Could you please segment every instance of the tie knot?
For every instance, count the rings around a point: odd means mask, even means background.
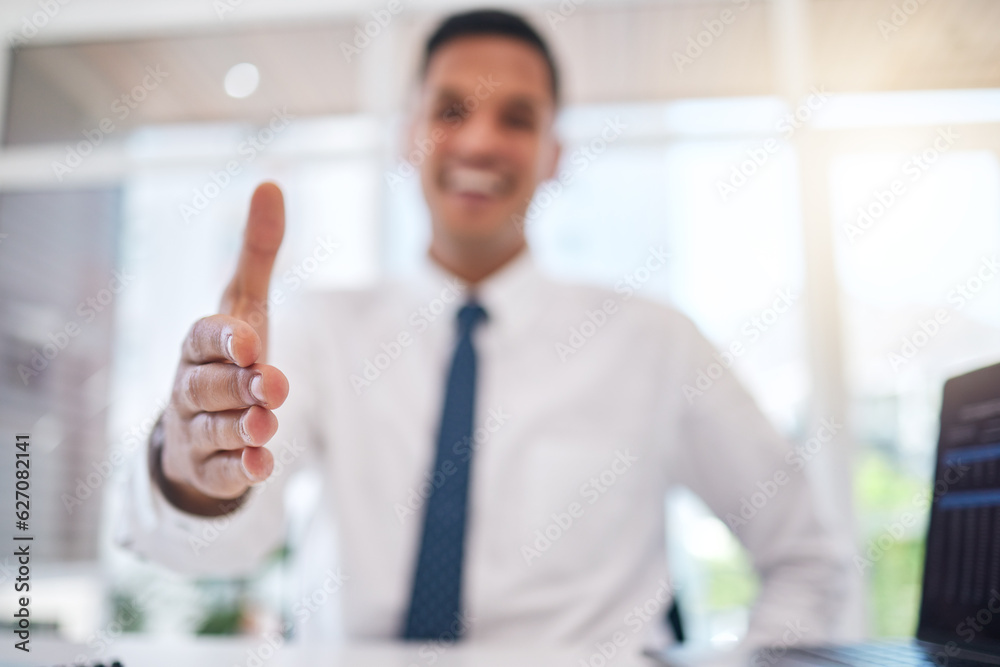
[[[463,335],[471,332],[474,326],[487,317],[487,314],[483,307],[476,302],[472,301],[463,306],[458,312],[457,318],[460,331]]]

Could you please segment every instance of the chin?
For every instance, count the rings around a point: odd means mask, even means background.
[[[450,234],[457,238],[469,241],[477,241],[491,239],[495,238],[501,235],[501,224],[494,221],[485,221],[480,218],[451,219],[444,224]]]
[[[504,224],[513,224],[516,218],[505,209],[498,207],[495,202],[488,205],[478,205],[450,207],[443,218],[446,227],[451,233],[473,236],[489,237],[501,232]]]

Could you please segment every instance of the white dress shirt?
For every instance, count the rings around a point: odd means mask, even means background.
[[[787,466],[789,448],[728,370],[700,396],[685,395],[683,388],[714,361],[715,351],[689,320],[671,308],[639,298],[625,282],[614,289],[557,283],[540,275],[527,251],[476,287],[476,297],[489,314],[474,334],[478,360],[477,431],[462,451],[472,455],[463,586],[464,634],[469,641],[588,644],[623,639],[631,644],[659,637],[672,590],[666,555],[665,496],[672,484],[687,485],[723,520],[747,515],[737,530],[763,580],[748,632],[756,645],[784,641],[792,628],[807,629],[807,641],[822,641],[835,619],[846,562],[819,515],[807,478]],[[466,286],[428,261],[418,276],[360,291],[312,294],[295,308],[279,306],[272,320],[271,361],[290,378],[289,401],[276,411],[281,426],[270,446],[280,467],[242,508],[221,519],[197,518],[174,509],[150,483],[141,456],[133,472],[119,542],[151,559],[187,573],[233,575],[251,572],[286,539],[286,488],[303,467],[322,474],[322,517],[336,540],[335,582],[345,637],[352,639],[398,638],[405,618],[420,537],[447,371],[456,338],[455,312],[469,298]]]

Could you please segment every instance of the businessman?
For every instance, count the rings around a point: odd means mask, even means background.
[[[432,239],[419,274],[364,290],[312,296],[298,314],[273,323],[265,316],[269,279],[285,226],[281,191],[273,184],[262,184],[254,193],[236,272],[223,297],[219,313],[196,321],[184,342],[170,403],[135,476],[121,541],[141,554],[186,572],[236,575],[250,572],[285,539],[285,491],[294,470],[309,467],[322,476],[322,503],[336,537],[344,631],[349,638],[625,644],[665,637],[661,620],[675,590],[666,559],[664,498],[671,485],[687,485],[736,530],[762,579],[747,638],[755,646],[779,641],[794,627],[820,642],[837,617],[837,596],[845,574],[843,552],[825,528],[805,475],[786,468],[787,447],[731,373],[724,374],[699,396],[685,395],[683,387],[714,361],[715,352],[688,319],[671,309],[624,292],[553,282],[535,269],[521,223],[536,188],[556,175],[561,150],[553,129],[560,93],[558,72],[546,44],[528,24],[507,12],[476,11],[449,17],[427,41],[408,141],[422,153],[418,172],[432,223]],[[654,246],[635,268],[646,270],[665,261]]]

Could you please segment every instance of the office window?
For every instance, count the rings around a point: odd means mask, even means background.
[[[996,152],[961,144],[942,152],[933,148],[939,133],[934,127],[914,132],[919,151],[849,153],[837,156],[831,166],[831,189],[838,277],[843,307],[848,385],[859,446],[856,483],[859,512],[859,567],[868,578],[872,630],[877,635],[898,636],[910,634],[916,627],[927,516],[919,511],[917,523],[903,526],[903,514],[913,511],[913,493],[931,486],[942,384],[949,377],[1000,360],[1000,284],[997,261],[1000,244],[1000,166]],[[966,131],[952,127],[959,137]]]
[[[104,455],[110,377],[115,348],[114,330],[120,295],[130,279],[121,277],[118,246],[120,192],[115,188],[0,194],[0,330],[4,341],[0,349],[0,422],[9,433],[22,432],[30,425],[38,455],[33,460],[33,530],[38,539],[32,553],[42,563],[87,562],[97,557],[101,500],[109,473]],[[0,480],[0,494],[14,498],[14,479]],[[15,529],[10,523],[3,533],[9,540]],[[1,562],[8,567],[13,558]]]

